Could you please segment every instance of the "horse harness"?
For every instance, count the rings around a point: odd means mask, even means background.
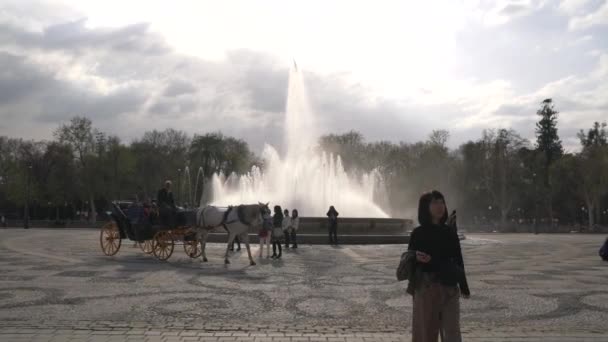
[[[230,205],[223,215],[222,220],[216,227],[223,226],[227,231],[227,225],[237,222],[241,222],[245,225],[250,227],[252,223],[245,220],[245,215],[244,211],[245,207],[244,205],[240,205],[236,207],[237,213],[237,218],[228,222],[228,217],[232,211],[235,207]],[[202,227],[206,227],[204,220],[206,207],[201,214]]]

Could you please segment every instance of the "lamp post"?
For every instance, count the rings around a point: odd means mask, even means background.
[[[30,186],[30,173],[32,168],[31,164],[27,166],[26,177],[26,198],[24,212],[24,229],[29,229],[29,206]]]

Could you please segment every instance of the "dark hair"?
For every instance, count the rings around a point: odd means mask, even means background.
[[[288,209],[284,209],[284,213],[285,213],[289,214],[289,210]]]
[[[297,209],[293,209],[292,214],[292,218],[297,218],[299,214]]]
[[[418,209],[418,220],[420,225],[424,226],[432,224],[432,219],[430,211],[430,205],[433,200],[443,200],[445,203],[445,198],[441,192],[434,190],[425,193],[420,197]],[[447,220],[448,216],[447,205],[446,205],[444,214],[441,219],[439,223],[443,225]]]
[[[282,210],[280,206],[279,205],[275,205],[274,210],[275,214],[278,213],[282,214]]]

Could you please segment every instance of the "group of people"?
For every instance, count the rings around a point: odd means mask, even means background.
[[[266,251],[267,258],[278,259],[282,258],[282,244],[285,243],[286,250],[290,248],[298,249],[297,238],[297,234],[300,224],[300,217],[297,209],[292,209],[291,216],[288,209],[283,210],[279,205],[274,206],[274,213],[271,217],[270,212],[263,213],[263,223],[258,233],[260,244],[259,258],[263,256],[264,245],[266,245]],[[272,256],[270,256],[270,243],[272,243]]]

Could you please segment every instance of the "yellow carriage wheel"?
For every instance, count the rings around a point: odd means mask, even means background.
[[[168,259],[172,255],[174,248],[174,242],[173,237],[171,233],[167,231],[160,231],[155,234],[152,244],[153,246],[153,252],[154,256],[163,261]]]
[[[102,227],[100,235],[100,242],[101,248],[104,254],[108,256],[112,256],[116,254],[120,248],[121,242],[120,232],[115,222],[108,222]]]

